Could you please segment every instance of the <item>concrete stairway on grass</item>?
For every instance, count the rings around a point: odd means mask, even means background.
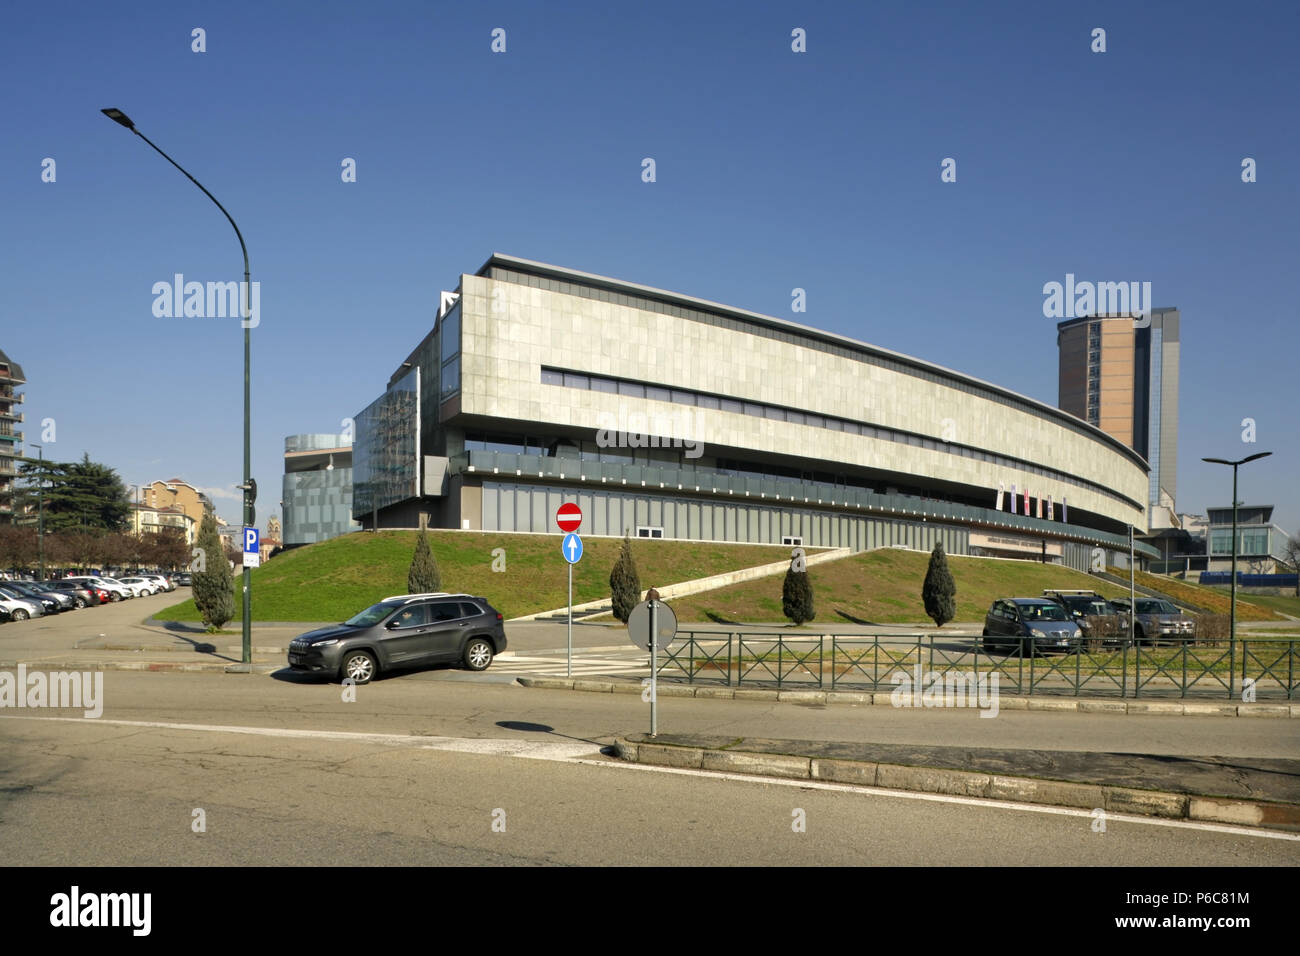
[[[1205,609],[1163,593],[1157,590],[1134,583],[1134,591],[1149,597],[1168,601],[1176,606],[1197,614],[1209,613]],[[1107,572],[1094,572],[1089,572],[1094,576],[1128,589],[1130,581],[1126,578]]]
[[[661,598],[667,601],[747,581],[784,574],[790,565],[789,559],[781,561],[664,586],[657,587]],[[611,599],[606,598],[602,600],[573,605],[574,618],[596,616],[603,613],[612,613]],[[806,556],[806,562],[809,567],[819,564],[842,559],[858,553],[848,548],[838,548]],[[511,619],[515,621],[546,620],[567,620],[569,609],[565,607]]]

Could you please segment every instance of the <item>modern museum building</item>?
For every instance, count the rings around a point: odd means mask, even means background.
[[[949,553],[1031,558],[1087,569],[1098,547],[1106,564],[1127,564],[1130,526],[1145,532],[1149,465],[1134,450],[1074,415],[996,385],[901,354],[792,322],[633,283],[498,254],[442,295],[433,328],[393,372],[382,395],[355,416],[352,511],[363,528],[432,528],[555,533],[554,512],[561,502],[575,501],[584,512],[582,534],[870,549],[885,545],[929,550],[940,539]],[[1155,552],[1139,543],[1139,561]]]

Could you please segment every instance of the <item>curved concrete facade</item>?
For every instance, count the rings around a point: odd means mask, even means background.
[[[792,323],[680,295],[503,256],[495,256],[475,275],[461,276],[459,393],[442,404],[439,419],[451,422],[511,421],[525,427],[590,437],[633,414],[687,428],[706,454],[774,461],[798,459],[904,481],[908,479],[993,506],[999,485],[1057,503],[1068,499],[1071,523],[1083,519],[1113,532],[1133,523],[1143,532],[1149,469],[1138,455],[1108,435],[1059,409],[929,363]],[[600,376],[603,385],[627,381],[754,403],[742,412],[689,404],[554,384],[558,371]],[[861,423],[861,434],[845,432],[842,422]]]

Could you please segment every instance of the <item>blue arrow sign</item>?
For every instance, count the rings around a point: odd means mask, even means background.
[[[578,534],[572,532],[565,535],[561,548],[562,554],[567,562],[571,564],[575,564],[579,562],[583,553],[583,546],[582,541]]]

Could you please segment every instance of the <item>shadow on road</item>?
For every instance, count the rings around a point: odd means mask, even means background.
[[[742,622],[729,619],[710,611],[704,611],[705,615],[713,622],[733,626],[744,626]]]
[[[863,626],[877,627],[884,626],[878,623],[851,615],[840,609],[836,608],[835,613],[852,623]]]
[[[588,738],[574,737],[570,735],[559,733],[551,726],[543,724],[521,721],[498,721],[495,725],[505,729],[548,734],[567,739],[600,746],[600,742]]]

